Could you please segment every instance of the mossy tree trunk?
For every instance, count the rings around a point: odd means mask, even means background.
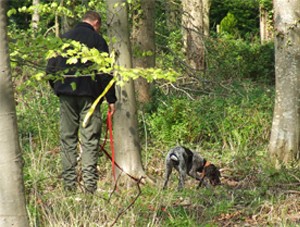
[[[76,19],[74,14],[73,17],[71,17],[66,15],[62,15],[60,25],[61,23],[60,33],[63,34],[67,32],[72,29],[78,20],[77,17]],[[60,0],[60,5],[65,7],[69,9],[70,11],[74,12],[74,10],[76,6],[81,4],[81,1],[75,0],[69,2],[65,0]]]
[[[259,9],[260,11],[260,39],[262,44],[263,44],[272,40],[273,36],[273,32],[272,20],[269,15],[269,11],[261,4]]]

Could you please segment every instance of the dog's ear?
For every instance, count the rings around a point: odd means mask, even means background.
[[[198,172],[203,172],[203,171],[205,167],[206,162],[207,162],[205,158],[204,160],[203,158],[202,163],[201,162],[198,164],[202,164],[200,165],[202,166],[198,166],[197,171]]]
[[[221,172],[218,170],[217,170],[219,178],[220,176],[221,178]]]
[[[214,166],[214,170],[217,176],[220,177],[221,177],[221,174],[218,168],[214,165],[212,166]]]

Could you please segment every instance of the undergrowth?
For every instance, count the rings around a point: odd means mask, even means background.
[[[147,175],[155,180],[154,184],[136,185],[129,189],[119,188],[115,190],[111,174],[111,162],[103,155],[98,162],[100,177],[97,193],[92,196],[79,191],[73,194],[63,192],[60,174],[59,133],[59,102],[46,83],[29,83],[30,69],[23,69],[23,79],[16,78],[17,88],[16,93],[17,111],[19,132],[24,161],[24,177],[28,212],[31,226],[127,226],[283,226],[296,226],[300,224],[300,183],[299,162],[280,170],[275,170],[268,156],[267,149],[271,126],[274,101],[273,66],[273,49],[270,45],[246,44],[241,41],[222,40],[216,39],[207,42],[207,73],[196,73],[188,76],[184,72],[186,66],[180,61],[182,56],[174,54],[181,51],[179,44],[180,37],[176,32],[166,42],[174,45],[167,45],[169,52],[165,48],[158,50],[157,64],[169,68],[175,68],[186,76],[179,78],[175,84],[156,84],[151,103],[139,109],[139,127],[143,166]],[[196,182],[192,179],[188,179],[185,189],[181,191],[176,191],[178,176],[175,172],[171,177],[168,190],[161,190],[163,179],[165,154],[169,149],[178,144],[186,146],[199,153],[221,169],[222,185],[215,187],[203,187],[196,190]],[[15,69],[15,74],[19,75],[19,69]],[[107,112],[103,109],[103,119]]]
[[[98,191],[93,196],[82,193],[68,194],[63,191],[60,176],[60,164],[58,134],[59,113],[57,100],[46,84],[22,92],[17,101],[20,137],[25,163],[24,170],[28,212],[31,226],[184,226],[297,226],[300,222],[299,177],[299,164],[279,171],[273,168],[268,158],[267,146],[272,115],[273,98],[274,90],[265,85],[243,80],[239,82],[229,83],[210,95],[197,97],[194,101],[179,93],[167,94],[161,91],[159,96],[164,102],[158,101],[151,111],[140,113],[142,156],[146,173],[155,180],[155,184],[137,185],[128,190],[123,188],[114,191],[114,183],[111,177],[111,163],[104,155],[99,159],[100,178]],[[164,157],[166,150],[177,144],[182,144],[196,151],[222,169],[222,186],[196,189],[196,181],[188,179],[186,189],[177,192],[177,174],[172,174],[169,189],[161,191],[164,169]]]

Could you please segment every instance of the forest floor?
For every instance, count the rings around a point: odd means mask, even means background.
[[[150,226],[180,226],[184,225],[189,226],[300,226],[300,180],[299,171],[294,169],[278,171],[264,169],[257,165],[241,171],[239,166],[234,167],[230,166],[226,167],[222,163],[218,163],[221,168],[221,176],[222,185],[214,187],[202,187],[197,190],[197,182],[189,176],[186,183],[186,188],[182,191],[177,191],[178,176],[177,172],[173,172],[170,183],[170,187],[166,190],[161,190],[163,180],[164,168],[164,164],[162,159],[154,161],[154,165],[148,165],[148,171],[156,181],[156,185],[141,186],[141,193],[136,201],[140,200],[143,202],[132,203],[132,210]],[[109,172],[103,173],[103,177],[100,184],[107,183]],[[149,219],[152,220],[153,225],[149,225]],[[106,170],[110,168],[106,165]],[[144,212],[148,213],[146,216]]]
[[[214,151],[204,152],[206,157],[220,168],[222,184],[215,187],[210,186],[197,189],[197,181],[188,177],[185,188],[181,191],[177,191],[178,173],[174,171],[171,177],[168,189],[162,191],[162,186],[164,174],[164,152],[157,152],[144,161],[145,173],[156,182],[143,185],[134,182],[131,188],[127,188],[122,185],[116,189],[112,176],[111,163],[107,157],[102,156],[99,161],[99,167],[100,178],[97,192],[91,196],[87,195],[80,190],[75,194],[65,194],[63,190],[60,176],[59,149],[55,148],[49,152],[41,153],[38,160],[44,160],[38,165],[30,164],[30,169],[37,167],[42,169],[29,172],[33,181],[25,180],[31,226],[156,226],[244,226],[300,226],[300,177],[299,166],[294,166],[278,170],[272,168],[267,164],[266,155],[246,158],[236,158],[227,162],[218,158]],[[27,153],[32,156],[30,160],[37,160],[35,154]],[[51,165],[42,164],[47,160]]]

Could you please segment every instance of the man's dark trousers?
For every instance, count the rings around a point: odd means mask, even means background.
[[[60,127],[61,150],[62,166],[62,175],[65,188],[71,190],[75,190],[76,188],[77,177],[76,170],[78,154],[78,149],[79,139],[82,149],[81,159],[82,165],[82,175],[85,189],[88,191],[93,192],[97,189],[98,173],[97,168],[97,164],[99,156],[99,144],[101,132],[101,123],[102,125],[100,107],[98,106],[84,129],[82,123],[86,115],[94,101],[94,98],[86,96],[75,96],[59,95],[60,102],[60,120],[61,118]]]

